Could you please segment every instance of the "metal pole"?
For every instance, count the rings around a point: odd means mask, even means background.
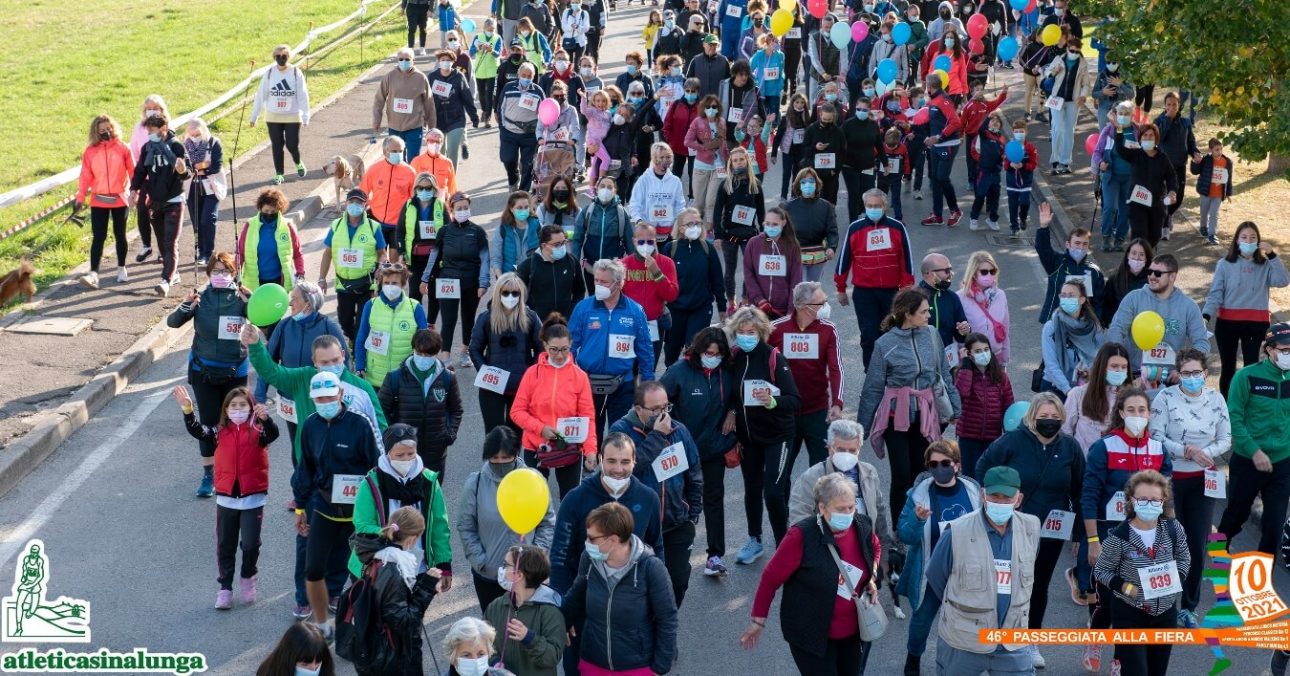
[[[229,179],[229,192],[232,198],[233,237],[234,241],[232,251],[236,253],[237,235],[237,224],[236,183],[234,173],[234,159],[236,159],[238,147],[240,142],[240,134],[242,130],[247,102],[244,98],[239,115],[239,119],[236,129],[233,150],[228,163]],[[255,60],[250,60],[251,71],[254,72],[256,64]]]

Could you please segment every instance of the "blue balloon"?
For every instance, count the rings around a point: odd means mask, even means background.
[[[1025,12],[1027,7],[1029,6],[1029,0],[1011,0],[1010,4],[1013,9],[1019,12]]]
[[[1010,36],[1002,39],[998,45],[997,52],[999,59],[1003,61],[1011,61],[1016,55],[1019,48],[1015,38]]]
[[[1030,407],[1030,402],[1026,401],[1016,401],[1007,409],[1003,418],[1004,431],[1012,431],[1018,428]]]
[[[1014,140],[1008,143],[1005,148],[1005,155],[1010,162],[1019,163],[1023,161],[1025,155],[1024,146],[1021,142]]]
[[[945,54],[935,57],[933,64],[933,70],[941,70],[947,73],[951,70],[952,64],[951,57]]]
[[[892,30],[892,36],[893,40],[896,45],[904,45],[912,38],[912,32],[910,26],[906,23],[902,22],[895,25]]]
[[[463,32],[468,33],[474,33],[477,28],[475,21],[469,18],[461,19],[460,26]]]
[[[898,64],[891,58],[881,60],[876,69],[876,73],[880,81],[884,83],[890,83],[894,81],[899,72]]]

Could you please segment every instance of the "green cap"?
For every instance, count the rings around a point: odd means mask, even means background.
[[[703,42],[705,44],[720,44],[720,39],[716,34],[709,33],[704,37]]]
[[[996,466],[988,471],[985,475],[982,483],[986,494],[1000,494],[1013,497],[1017,494],[1020,488],[1020,478],[1018,472],[1010,467],[1002,466]]]

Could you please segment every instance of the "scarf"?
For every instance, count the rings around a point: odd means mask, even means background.
[[[974,281],[971,286],[972,290],[970,294],[971,299],[976,303],[993,328],[994,341],[1001,344],[1006,340],[1008,327],[995,319],[989,312],[990,305],[998,290],[993,288],[981,290]]]
[[[1059,348],[1058,355],[1062,361],[1061,369],[1064,374],[1074,373],[1075,364],[1067,364],[1069,357],[1068,347],[1074,349],[1080,362],[1090,366],[1100,346],[1098,332],[1092,320],[1076,319],[1060,309],[1052,314],[1054,322],[1054,337]]]
[[[400,476],[390,463],[387,455],[382,455],[378,461],[378,487],[384,500],[389,504],[387,513],[391,513],[400,506],[411,505],[428,504],[431,489],[434,488],[424,474],[424,465],[419,455],[413,468],[408,477]]]
[[[391,545],[377,552],[373,558],[382,562],[394,564],[400,576],[409,589],[413,589],[419,570],[421,557],[412,552],[404,550],[396,545]]]

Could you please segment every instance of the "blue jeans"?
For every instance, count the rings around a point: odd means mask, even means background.
[[[1101,173],[1102,196],[1103,208],[1101,232],[1104,239],[1112,237],[1123,240],[1127,235],[1129,227],[1127,203],[1131,194],[1133,185],[1133,175],[1120,175],[1108,170]]]
[[[907,641],[907,654],[920,657],[925,651],[928,638],[931,631],[933,622],[942,604],[942,600],[933,593],[929,587],[925,586],[919,607],[916,610],[911,620]]]
[[[388,129],[389,135],[401,138],[405,142],[406,146],[404,157],[405,161],[409,161],[413,158],[420,154],[424,130],[419,126],[412,129],[404,131],[397,131],[391,128]]]

